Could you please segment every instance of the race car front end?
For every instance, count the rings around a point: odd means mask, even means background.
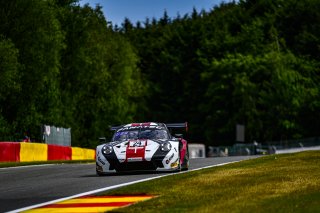
[[[135,171],[165,170],[169,171],[174,170],[180,170],[180,163],[179,140],[161,140],[139,139],[135,140],[129,140],[122,142],[112,142],[103,144],[98,146],[96,150],[96,169],[98,174],[105,174],[110,172]]]

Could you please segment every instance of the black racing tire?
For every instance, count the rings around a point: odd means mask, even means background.
[[[179,158],[179,165],[177,171],[180,172],[182,171],[182,166],[180,157]],[[180,156],[180,153],[179,155]]]
[[[96,170],[97,177],[98,176],[104,176],[107,175],[103,173]]]

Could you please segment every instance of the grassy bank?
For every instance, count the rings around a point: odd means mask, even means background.
[[[154,195],[158,195],[159,197],[126,208],[120,209],[121,212],[228,212],[320,212],[320,151],[310,151],[292,154],[273,155],[214,168],[177,175],[167,177],[151,181],[133,185],[109,192],[108,194],[139,194],[144,193]],[[118,208],[115,212],[119,212]]]

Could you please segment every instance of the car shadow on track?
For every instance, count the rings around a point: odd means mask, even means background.
[[[155,174],[164,174],[177,173],[180,171],[126,171],[124,172],[116,172],[108,173],[101,175],[94,174],[90,175],[85,175],[80,177],[98,177],[115,176],[129,176],[138,175]]]

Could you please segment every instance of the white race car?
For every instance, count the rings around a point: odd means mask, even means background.
[[[183,139],[181,134],[176,134],[174,138],[168,129],[175,128],[187,128],[187,123],[178,123],[168,124],[150,122],[146,123],[133,123],[111,128],[111,130],[116,130],[111,141],[107,143],[104,138],[102,139],[104,143],[96,147],[96,171],[98,175],[102,175],[114,172],[133,171],[142,171],[159,170],[176,171],[187,170],[189,166],[189,155],[187,141]]]

